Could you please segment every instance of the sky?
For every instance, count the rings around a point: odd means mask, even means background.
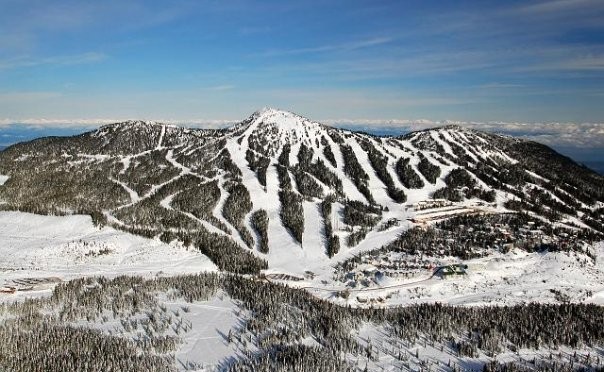
[[[524,134],[553,145],[604,149],[604,43],[604,0],[504,1],[409,1],[351,0],[269,1],[41,0],[0,0],[0,125],[75,126],[129,119],[169,121],[199,125],[212,125],[244,119],[257,109],[267,106],[289,110],[319,121],[355,126],[398,130],[448,122],[479,124],[502,131],[524,129]]]

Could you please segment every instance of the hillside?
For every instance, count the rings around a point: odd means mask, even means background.
[[[537,143],[450,126],[411,133],[400,137],[379,137],[332,128],[288,112],[264,108],[230,129],[193,130],[152,122],[128,121],[72,137],[49,137],[15,145],[0,152],[0,350],[0,369],[19,371],[43,370],[198,371],[342,371],[425,370],[552,371],[597,370],[603,367],[604,271],[604,178]]]
[[[188,245],[195,245],[222,269],[235,272],[253,272],[267,268],[299,275],[308,270],[318,271],[344,259],[389,243],[410,227],[440,219],[438,210],[432,215],[420,210],[432,203],[453,215],[464,215],[523,211],[567,229],[603,233],[604,178],[541,144],[450,126],[416,132],[400,137],[379,137],[332,128],[285,111],[264,108],[231,128],[223,130],[193,130],[151,122],[132,121],[105,126],[95,131],[72,137],[49,137],[11,146],[0,153],[0,174],[8,177],[0,189],[2,208],[44,214],[90,214],[95,222],[149,237],[158,237],[167,242],[177,239]]]

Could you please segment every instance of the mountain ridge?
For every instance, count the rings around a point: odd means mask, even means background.
[[[526,212],[570,229],[586,229],[603,233],[604,178],[583,168],[545,146],[517,139],[449,125],[398,136],[377,136],[329,127],[287,111],[265,108],[229,128],[215,130],[182,128],[155,122],[130,121],[108,125],[77,136],[40,139],[12,146],[0,153],[0,173],[10,177],[0,188],[2,208],[48,214],[82,213],[92,215],[99,224],[109,224],[141,235],[169,240],[177,239],[198,247],[223,269],[238,272],[251,272],[264,269],[301,273],[309,269],[320,270],[346,258],[387,244],[418,223],[418,204],[443,199],[464,213]]]

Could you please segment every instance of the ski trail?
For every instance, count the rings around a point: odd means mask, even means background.
[[[163,148],[162,145],[166,130],[166,126],[162,124],[161,129],[160,135],[156,149],[158,149],[158,150]]]
[[[132,156],[125,156],[121,158],[120,161],[123,165],[122,171],[121,169],[119,173],[120,175],[125,174],[125,172],[129,169],[131,162]]]
[[[225,235],[230,236],[210,223],[209,222],[199,218],[189,212],[185,212],[174,208],[170,205],[175,196],[179,194],[179,192],[168,196],[159,202],[160,206],[164,208],[184,215],[200,224],[210,232],[213,233]]]
[[[280,214],[281,204],[279,200],[279,192],[280,188],[274,158],[267,169],[266,182],[266,189],[259,183],[256,174],[248,168],[245,156],[245,151],[248,147],[249,136],[257,125],[257,121],[249,126],[242,134],[243,138],[241,144],[237,143],[237,138],[229,138],[226,147],[230,154],[232,160],[242,172],[242,182],[249,192],[254,206],[254,210],[261,209],[266,210],[269,218],[268,230],[269,242],[269,252],[266,257],[271,267],[299,272],[302,268],[300,264],[304,259],[304,255],[298,244],[286,228],[282,225]],[[215,210],[221,211],[226,195],[221,186],[221,200]],[[259,255],[258,251],[253,251]],[[218,217],[224,220],[222,216]]]
[[[223,184],[225,180],[221,178],[218,184],[220,191],[220,198],[212,211],[212,215],[223,223],[229,230],[230,234],[226,234],[232,239],[243,248],[249,249],[243,240],[241,239],[240,234],[234,226],[223,216],[222,212],[227,199],[230,194],[224,189]],[[220,230],[223,234],[224,234],[224,231]]]
[[[172,206],[171,207],[171,203],[175,196],[179,194],[177,193],[176,193],[168,196],[162,200],[161,200],[159,204],[164,208],[170,210],[174,210]]]
[[[320,214],[319,209],[317,204],[313,202],[309,202],[305,201],[303,204],[305,227],[303,235],[302,244],[304,254],[308,260],[321,260],[325,255],[324,233],[323,220]]]
[[[136,203],[141,200],[141,198],[136,191],[132,189],[124,183],[116,179],[109,177],[109,178],[112,182],[116,183],[122,187],[129,195],[131,200],[131,203],[118,207],[121,208],[130,205],[132,205]]]
[[[347,143],[351,148],[362,168],[369,177],[367,185],[377,204],[388,207],[390,209],[396,209],[399,204],[395,203],[387,194],[386,187],[376,174],[374,169],[370,162],[367,154],[361,147],[356,140],[348,140]]]
[[[336,160],[337,167],[333,167],[333,165],[324,157],[322,153],[320,155],[324,161],[327,167],[331,168],[335,173],[342,183],[344,193],[349,199],[364,202],[366,201],[365,197],[359,191],[349,177],[343,172],[344,162],[343,155],[342,155],[339,144],[334,142],[329,135],[325,135],[329,145]]]
[[[457,157],[454,153],[449,143],[441,138],[436,131],[430,131],[430,133],[429,133],[433,140],[434,140],[444,148],[446,153],[447,153],[455,157]]]
[[[213,225],[207,221],[200,219],[191,213],[189,212],[184,212],[179,210],[175,210],[178,212],[182,214],[199,223],[206,229],[210,232],[231,237],[232,236],[228,234]]]
[[[180,176],[187,174],[192,174],[192,173],[191,169],[178,162],[174,157],[174,149],[170,149],[166,154],[165,159],[174,167],[181,170]]]

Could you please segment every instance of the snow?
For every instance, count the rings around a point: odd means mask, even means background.
[[[166,126],[164,125],[162,125],[161,128],[160,136],[157,144],[156,149],[162,149],[163,147],[162,145],[166,130]]]
[[[386,189],[382,182],[379,179],[369,161],[367,153],[360,147],[356,140],[350,140],[346,143],[350,145],[358,161],[369,177],[368,186],[376,202],[389,208],[396,208],[401,206],[393,202],[387,194]]]
[[[527,170],[525,170],[526,173],[533,177],[542,181],[549,182],[549,180],[531,171]]]
[[[81,153],[76,156],[89,160],[87,161],[93,161],[100,162],[105,161],[111,158],[109,155],[95,154],[83,154]]]
[[[175,158],[174,157],[174,150],[170,149],[167,153],[165,158],[172,166],[180,170],[181,172],[179,176],[192,173],[190,169],[190,168],[187,167],[177,162]]]
[[[292,113],[278,110],[270,108],[264,108],[260,113],[258,120],[267,123],[277,124],[281,130],[287,131],[291,131],[300,132],[300,123],[307,120]]]
[[[176,194],[172,194],[160,201],[160,206],[161,206],[166,209],[170,210],[174,210],[173,209],[171,206],[172,201],[177,194],[176,192]]]
[[[270,249],[267,257],[270,267],[279,270],[292,270],[298,272],[301,264],[295,260],[303,257],[300,246],[282,224],[280,219],[279,185],[277,173],[273,163],[267,168],[266,183],[266,189],[260,184],[255,173],[249,169],[245,157],[249,136],[259,123],[257,119],[243,134],[244,138],[240,146],[235,138],[231,138],[227,143],[227,147],[233,161],[242,172],[242,182],[250,193],[254,210],[266,209],[269,219],[268,233]],[[223,204],[227,194],[221,188],[222,196],[218,204],[217,209]],[[219,211],[216,216],[221,218]]]
[[[305,229],[302,244],[297,243],[282,224],[280,218],[279,185],[275,165],[283,143],[291,143],[290,161],[292,165],[297,163],[297,153],[302,142],[314,149],[315,158],[321,159],[342,181],[344,192],[348,198],[365,201],[366,200],[343,171],[343,160],[338,144],[334,143],[323,126],[293,114],[272,109],[265,109],[257,113],[255,120],[236,137],[229,138],[226,146],[233,161],[242,173],[242,182],[250,193],[254,210],[265,209],[269,217],[269,253],[265,255],[255,252],[268,260],[270,273],[287,273],[299,276],[308,270],[324,278],[332,274],[331,265],[347,256],[364,250],[376,248],[391,241],[409,225],[407,225],[384,232],[370,232],[365,239],[355,248],[348,250],[344,245],[337,256],[330,260],[326,253],[322,219],[316,202],[304,202]],[[267,184],[264,188],[259,182],[255,173],[249,169],[245,154],[249,146],[249,139],[252,134],[262,135],[265,131],[270,137],[270,142],[278,148],[271,154],[271,163],[267,170]],[[394,203],[386,194],[385,187],[377,177],[368,161],[367,156],[353,138],[346,141],[352,146],[361,164],[370,174],[370,187],[377,200],[389,208],[390,212],[384,212],[384,220],[394,217],[404,219],[409,215],[400,204]],[[323,154],[321,145],[317,148],[317,141],[323,137],[327,140],[338,162],[339,167],[333,167]],[[335,205],[332,218],[341,221],[340,209]],[[337,233],[345,243],[345,235],[342,231]],[[292,182],[295,191],[295,180],[292,176]],[[343,224],[335,223],[336,229]],[[238,241],[238,234],[233,234]]]
[[[159,202],[160,206],[168,210],[175,211],[199,223],[211,233],[215,233],[221,235],[225,235],[225,232],[219,229],[215,226],[205,220],[200,219],[191,213],[189,212],[184,212],[179,210],[175,210],[171,205],[173,199],[178,193],[168,196]]]
[[[334,168],[328,160],[323,157],[322,151],[320,155],[326,165],[332,169],[337,176],[342,182],[343,190],[349,199],[354,200],[361,201],[365,202],[365,197],[358,190],[354,185],[351,180],[347,177],[343,171],[343,167],[344,161],[340,148],[330,137],[326,135],[326,137],[336,160],[338,167]]]
[[[128,193],[131,200],[132,201],[128,204],[121,207],[123,208],[136,203],[141,200],[141,198],[136,191],[132,189],[127,185],[123,182],[116,179],[110,178],[110,180],[118,184]]]
[[[335,234],[341,238],[341,249],[331,260],[326,254],[324,227],[317,200],[303,202],[305,226],[302,244],[298,243],[283,225],[280,218],[279,184],[275,164],[284,144],[291,144],[290,161],[291,165],[297,164],[297,152],[303,143],[314,150],[314,160],[320,159],[342,182],[345,199],[365,201],[364,197],[343,172],[343,160],[339,144],[335,143],[324,126],[289,112],[266,108],[254,114],[252,122],[234,135],[226,135],[226,147],[234,164],[241,170],[241,181],[249,192],[253,203],[252,211],[246,216],[245,224],[249,230],[251,213],[260,209],[266,210],[268,214],[269,253],[264,254],[255,249],[250,252],[267,260],[270,268],[268,272],[298,275],[310,270],[316,274],[316,280],[298,284],[316,288],[319,281],[328,281],[327,289],[338,287],[338,283],[333,283],[333,265],[350,257],[386,245],[411,226],[409,219],[428,220],[481,209],[487,213],[504,211],[503,202],[516,197],[497,191],[497,207],[477,206],[476,200],[466,200],[451,207],[415,212],[410,205],[429,198],[435,190],[444,186],[443,178],[458,165],[442,165],[432,151],[420,150],[410,142],[414,139],[432,141],[439,144],[454,157],[449,141],[462,144],[469,156],[476,158],[476,154],[506,158],[507,154],[488,148],[489,143],[472,132],[461,132],[457,129],[446,128],[412,135],[411,140],[375,139],[366,135],[345,131],[341,132],[344,142],[351,146],[359,162],[369,177],[368,185],[375,199],[385,208],[378,226],[393,218],[401,222],[384,231],[372,230],[354,247],[346,247],[347,232],[342,219],[342,203],[333,203],[331,219]],[[482,259],[466,277],[443,281],[435,279],[415,285],[390,279],[382,284],[400,286],[400,295],[392,297],[393,303],[408,303],[420,301],[448,301],[452,303],[512,303],[530,298],[550,300],[552,296],[539,296],[537,291],[548,292],[548,288],[539,285],[538,280],[556,280],[572,289],[597,288],[590,299],[599,303],[604,303],[597,278],[603,270],[598,264],[585,270],[575,269],[575,261],[553,254],[538,256],[500,256],[496,254]],[[132,205],[151,196],[159,188],[187,174],[208,180],[177,160],[179,154],[189,154],[204,149],[185,144],[166,147],[165,137],[172,134],[166,126],[162,124],[154,150],[115,158],[123,167],[119,173],[124,173],[135,159],[151,151],[165,150],[165,160],[180,173],[166,182],[152,186],[151,191],[144,195],[139,195],[124,183],[114,179],[130,196],[130,202],[119,208]],[[406,189],[396,175],[394,164],[400,157],[410,158],[410,164],[419,176],[424,177],[416,170],[420,152],[432,163],[439,165],[442,174],[434,185],[424,179],[425,185],[420,189]],[[376,174],[359,142],[361,138],[368,140],[388,159],[388,170],[396,186],[404,190],[407,196],[406,204],[398,204],[391,200],[383,183]],[[178,212],[203,225],[209,231],[230,236],[243,249],[247,249],[238,232],[221,214],[228,194],[223,185],[228,181],[224,173],[219,171],[215,177],[222,194],[212,214],[229,229],[225,232],[189,213]],[[250,146],[250,139],[256,136],[267,139],[268,148],[253,150],[270,159],[266,177],[266,187],[259,183],[256,173],[249,168],[245,155]],[[329,145],[337,161],[337,166],[333,166],[324,155],[322,138]],[[160,202],[161,207],[172,210],[171,201],[175,195],[170,195]],[[107,160],[106,156],[79,154],[83,158],[96,161]],[[510,280],[519,278],[528,283],[528,288]],[[104,214],[114,223],[119,224],[108,210]],[[6,176],[0,176],[0,184],[6,181]],[[486,190],[490,187],[477,180]],[[330,191],[319,180],[326,193]],[[409,288],[422,293],[409,293]],[[514,293],[523,294],[514,300]],[[547,272],[538,271],[544,267],[548,268]],[[570,272],[576,273],[567,280]]]
[[[586,346],[574,348],[559,346],[554,349],[543,347],[537,350],[524,348],[514,351],[506,350],[492,357],[480,352],[477,358],[461,357],[455,352],[451,352],[450,345],[446,342],[435,342],[428,337],[422,337],[415,343],[404,342],[397,338],[392,336],[390,331],[384,326],[366,322],[357,330],[352,333],[362,346],[371,345],[376,358],[372,359],[363,357],[349,358],[360,361],[362,366],[366,363],[369,371],[421,371],[425,370],[434,371],[452,371],[454,366],[459,370],[468,371],[481,371],[486,363],[495,360],[501,363],[517,362],[531,366],[534,358],[538,360],[547,360],[553,357],[555,361],[568,362],[570,356],[575,354],[583,356],[592,355],[599,355],[602,350],[598,347],[590,347]],[[575,369],[580,369],[585,366],[575,364]],[[398,360],[399,354],[403,360]]]
[[[167,316],[171,319],[171,325],[164,331],[157,332],[156,335],[167,337],[177,337],[179,341],[173,354],[175,359],[176,370],[183,371],[213,372],[219,370],[220,365],[231,358],[243,356],[247,352],[257,352],[256,348],[251,342],[244,345],[238,340],[238,334],[242,325],[250,316],[249,312],[239,307],[237,302],[221,290],[207,300],[201,301],[188,302],[181,298],[172,298],[164,293],[156,293],[157,298],[163,309],[157,317]],[[88,321],[84,320],[76,321],[72,325],[100,330],[105,333],[126,338],[138,339],[147,337],[146,331],[142,330],[138,325],[132,328],[125,329],[122,322],[125,319],[141,321],[148,318],[148,314],[154,310],[147,309],[143,312],[129,317],[116,317],[108,316],[102,321],[96,320]],[[228,342],[229,334],[233,334],[232,341]]]
[[[322,261],[326,254],[325,245],[325,237],[323,220],[320,214],[319,207],[316,203],[304,201],[303,205],[305,225],[305,229],[303,234],[302,245],[304,251],[304,255],[307,261],[318,260]]]
[[[107,227],[99,228],[94,226],[90,217],[81,215],[63,216],[43,216],[20,212],[0,212],[0,286],[9,285],[11,280],[22,278],[39,278],[56,277],[62,280],[67,280],[83,276],[99,275],[112,276],[123,274],[133,274],[148,275],[195,273],[201,271],[216,271],[216,267],[206,256],[195,250],[184,247],[180,244],[166,244],[158,240],[147,239]]]
[[[453,151],[448,142],[443,141],[441,137],[439,136],[437,131],[430,131],[430,136],[439,144],[445,149],[445,152],[453,156],[455,156],[454,152]]]
[[[224,180],[218,183],[220,191],[220,198],[212,212],[214,216],[222,222],[229,229],[231,238],[243,249],[245,249],[246,245],[240,237],[240,235],[235,228],[222,214],[223,209],[229,194],[228,194],[223,186]]]
[[[387,306],[437,302],[453,305],[510,305],[530,302],[557,303],[563,300],[579,303],[594,303],[604,305],[604,241],[592,247],[597,257],[595,262],[586,255],[579,253],[551,252],[539,253],[530,253],[517,249],[505,254],[501,253],[492,253],[485,257],[463,261],[468,267],[467,275],[462,275],[445,279],[434,277],[419,276],[414,279],[398,279],[390,278],[381,286],[374,286],[352,291],[354,295],[347,302],[351,305],[360,305],[355,296],[373,298],[391,296],[386,302]],[[459,258],[441,259],[439,264],[460,263]],[[319,292],[311,290],[315,294],[327,298],[330,294],[324,286]],[[344,287],[332,284],[331,291],[342,290]]]
[[[123,165],[122,171],[121,169],[119,173],[120,174],[125,174],[125,172],[129,169],[131,162],[132,156],[125,156],[120,159],[120,160]]]
[[[183,364],[191,363],[201,367],[194,370],[203,371],[213,371],[218,364],[228,358],[242,353],[241,345],[235,342],[228,343],[228,335],[230,330],[235,328],[241,324],[243,316],[234,301],[225,295],[219,295],[208,301],[181,304],[172,302],[170,308],[178,311],[182,305],[186,306],[189,310],[185,313],[181,311],[182,318],[191,325],[191,329],[182,335],[181,344],[175,354],[179,370],[187,370],[182,368]],[[249,345],[247,349],[254,352],[253,346]]]
[[[267,260],[269,264],[268,274],[286,274],[299,277],[300,281],[278,280],[325,299],[354,307],[369,306],[358,299],[385,299],[379,306],[393,306],[435,302],[462,306],[511,305],[535,301],[550,303],[566,301],[604,305],[604,241],[590,247],[597,260],[580,253],[528,253],[517,249],[507,253],[492,252],[485,257],[464,261],[451,257],[439,259],[438,264],[461,263],[468,265],[468,275],[442,279],[423,269],[411,278],[385,277],[377,283],[351,288],[348,300],[333,295],[345,289],[345,283],[334,280],[334,265],[348,258],[386,245],[412,226],[408,218],[437,218],[482,209],[486,212],[504,212],[503,203],[516,196],[497,191],[497,207],[479,207],[475,200],[467,200],[449,207],[415,212],[409,205],[429,198],[435,190],[444,186],[443,179],[457,164],[443,165],[431,151],[420,150],[408,141],[372,140],[375,148],[388,158],[388,170],[396,186],[405,190],[408,202],[400,205],[389,198],[385,186],[375,172],[359,143],[360,133],[344,136],[369,178],[368,184],[376,201],[385,207],[379,226],[390,219],[398,219],[399,223],[383,231],[373,230],[355,247],[346,247],[347,234],[342,218],[343,205],[339,202],[333,203],[331,220],[334,232],[341,240],[341,250],[331,260],[326,254],[324,225],[318,200],[304,200],[303,205],[305,227],[301,244],[296,241],[280,220],[279,184],[275,164],[284,144],[291,144],[290,164],[297,164],[297,152],[303,142],[314,150],[314,160],[319,159],[341,180],[345,198],[362,201],[366,200],[342,169],[344,164],[339,144],[335,143],[324,126],[294,114],[269,108],[259,111],[252,123],[235,137],[227,137],[226,148],[242,174],[241,181],[250,193],[254,209],[246,216],[245,225],[249,228],[252,211],[263,209],[268,213],[269,252],[265,254],[246,248],[238,232],[222,215],[227,194],[223,184],[228,181],[221,170],[215,176],[222,194],[212,214],[228,227],[229,234],[189,213],[176,210],[171,206],[175,193],[159,201],[160,207],[180,213],[201,224],[210,232],[230,236],[241,248]],[[132,275],[155,276],[217,271],[217,267],[204,255],[179,243],[166,244],[158,240],[142,238],[108,227],[96,228],[88,216],[42,216],[18,212],[0,212],[0,287],[14,285],[16,280],[27,278],[49,279],[32,291],[0,296],[0,301],[47,295],[55,282],[91,275]],[[255,350],[243,348],[239,342],[227,342],[228,332],[242,326],[247,315],[229,296],[220,293],[209,300],[187,303],[179,299],[164,300],[171,312],[178,312],[189,329],[180,334],[182,341],[174,354],[178,370],[214,371],[220,363]],[[388,336],[384,328],[368,323],[352,334],[363,344],[370,342],[380,350],[379,359],[368,361],[372,370],[399,370],[393,350],[407,352],[410,368],[421,368],[421,362],[412,356],[418,351],[422,360],[438,361],[444,366],[450,360],[463,368],[481,368],[480,363],[491,360],[482,354],[477,360],[455,357],[435,345],[403,345]],[[180,154],[190,155],[205,149],[188,144],[167,147],[165,137],[174,138],[163,124],[154,150],[113,158],[123,166],[119,173],[124,174],[138,157],[153,151],[165,151],[165,160],[180,173],[166,182],[153,186],[148,194],[140,195],[126,184],[113,178],[130,196],[130,202],[119,208],[132,205],[151,196],[156,190],[187,174],[209,180],[178,161]],[[480,161],[476,156],[497,157],[516,162],[504,153],[490,149],[487,141],[469,132],[461,133],[449,129],[428,132],[428,136],[456,158],[448,141],[461,144],[471,158]],[[265,136],[272,147],[267,152],[271,162],[267,170],[265,187],[259,183],[256,173],[250,170],[245,156],[252,135]],[[410,164],[426,184],[422,189],[406,189],[395,174],[394,164],[401,157],[410,158]],[[440,167],[441,174],[435,185],[431,184],[417,171],[418,152]],[[527,359],[540,352],[547,356],[548,350],[519,350],[518,353],[505,352],[497,357],[503,361]],[[326,140],[338,162],[335,168],[324,156],[322,138]],[[96,162],[109,160],[107,155],[78,154],[79,161]],[[108,211],[103,211],[111,223],[120,224]],[[312,271],[316,276],[302,280],[306,271]],[[8,176],[0,175],[0,187],[8,180]],[[537,174],[527,171],[534,178],[545,180]],[[476,179],[486,190],[490,187]],[[303,341],[309,344],[315,342],[310,338]],[[31,155],[22,155],[20,161]]]

